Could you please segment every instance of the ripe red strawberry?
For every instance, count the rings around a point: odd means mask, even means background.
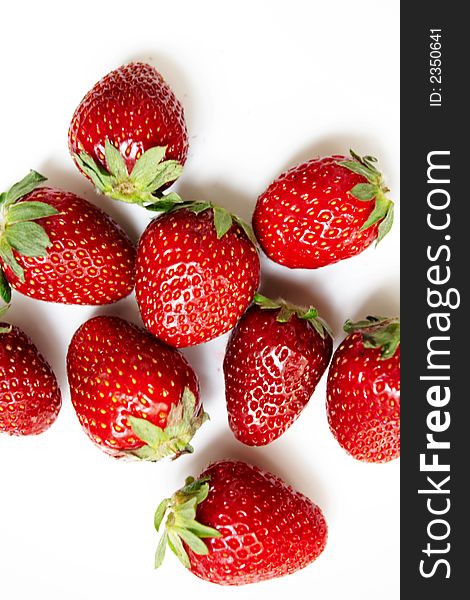
[[[316,559],[325,548],[327,537],[327,525],[320,508],[305,496],[288,486],[276,476],[243,462],[225,460],[213,463],[195,480],[191,477],[187,478],[185,486],[160,504],[155,515],[155,526],[158,531],[164,517],[168,513],[164,532],[157,549],[156,558],[156,568],[162,563],[167,543],[183,564],[199,577],[210,582],[222,585],[244,585],[290,574],[305,567]]]
[[[195,432],[207,418],[199,398],[199,389],[196,375],[183,356],[176,350],[165,345],[143,329],[117,317],[103,316],[89,319],[77,330],[72,339],[67,353],[67,370],[72,402],[83,429],[95,444],[108,454],[118,458],[126,456],[155,461],[170,455],[176,456],[193,450],[189,443]]]
[[[340,445],[356,459],[368,462],[386,462],[398,457],[400,453],[400,324],[398,319],[386,319],[368,316],[367,320],[356,323],[346,322],[345,331],[349,334],[335,352],[328,375],[327,392],[327,411],[330,428]]]
[[[128,295],[133,290],[134,276],[135,248],[125,233],[108,215],[87,201],[69,192],[53,188],[36,186],[46,179],[33,171],[21,181],[0,197],[0,269],[4,273],[0,278],[3,282],[0,288],[2,298],[8,303],[10,296],[9,284],[18,291],[30,297],[46,301],[73,304],[99,305],[112,303]]]
[[[328,364],[332,353],[332,338],[325,323],[318,316],[317,311],[313,308],[306,310],[280,302],[275,302],[258,294],[254,297],[256,304],[249,308],[232,332],[227,348],[224,361],[224,370],[227,408],[230,427],[239,441],[252,446],[266,445],[281,436],[293,423],[307,404]]]
[[[168,85],[154,67],[140,62],[135,62],[120,67],[106,75],[87,93],[74,113],[69,130],[69,149],[79,169],[103,192],[115,198],[129,202],[152,201],[151,194],[177,179],[185,162],[188,149],[188,140],[183,108]],[[166,162],[159,164],[165,155]]]
[[[393,221],[393,203],[384,194],[389,190],[384,187],[381,174],[375,167],[376,158],[368,156],[361,158],[351,150],[351,158],[336,155],[312,160],[289,170],[272,183],[258,199],[253,218],[254,232],[264,251],[274,261],[291,268],[318,268],[359,254],[375,240],[380,241],[391,228]]]
[[[61,406],[61,395],[55,375],[49,365],[26,334],[18,328],[4,323],[0,323],[0,432],[18,436],[39,434],[47,430],[56,419]]]
[[[155,335],[172,346],[185,347],[208,341],[230,330],[236,323],[252,300],[259,284],[260,268],[256,247],[250,238],[248,226],[219,207],[212,207],[207,203],[194,203],[159,216],[150,223],[142,236],[138,247],[136,267],[136,297],[145,326]]]

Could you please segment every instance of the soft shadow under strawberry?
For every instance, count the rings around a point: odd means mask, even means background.
[[[186,466],[187,474],[196,475],[211,463],[216,461],[225,459],[240,460],[260,467],[279,476],[286,482],[317,502],[325,511],[328,516],[328,509],[331,503],[329,491],[324,484],[312,470],[303,453],[299,452],[291,445],[281,439],[276,441],[265,447],[250,447],[238,442],[228,427],[204,447],[200,447],[196,453],[191,456],[191,463]]]

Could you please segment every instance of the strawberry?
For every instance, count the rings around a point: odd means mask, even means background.
[[[176,456],[193,450],[189,443],[195,432],[207,418],[199,398],[199,389],[196,375],[183,356],[176,350],[165,345],[143,329],[118,317],[102,316],[89,319],[75,332],[69,347],[67,357],[67,370],[72,402],[82,427],[93,442],[107,454],[120,458],[125,456],[154,461],[170,455]]]
[[[264,251],[273,261],[291,268],[319,268],[359,254],[375,240],[380,241],[389,231],[393,222],[393,203],[385,195],[388,190],[383,184],[381,174],[375,166],[376,159],[370,156],[360,157],[351,150],[351,158],[336,155],[312,160],[291,169],[276,179],[258,199],[253,217],[254,232]]]
[[[165,530],[160,540],[156,554],[156,567],[160,566],[163,560],[167,543],[182,563],[201,579],[222,585],[243,585],[286,575],[302,569],[315,560],[325,548],[327,537],[327,525],[321,510],[310,500],[284,483],[280,478],[244,462],[226,460],[213,463],[196,479],[187,477],[185,486],[169,498],[162,501],[155,514],[155,526],[158,532],[166,513]]]
[[[16,184],[7,192],[0,195],[0,272],[0,294],[7,303],[11,297],[10,285],[18,291],[30,297],[46,301],[73,304],[99,305],[112,303],[128,295],[133,290],[135,251],[133,244],[122,230],[109,216],[92,204],[72,193],[53,188],[37,187],[45,178],[32,170],[22,181]]]
[[[73,115],[69,130],[69,149],[78,168],[104,193],[114,198],[128,202],[142,203],[153,199],[152,193],[162,189],[179,177],[187,156],[188,140],[183,108],[168,85],[154,67],[140,62],[134,62],[120,67],[106,75],[84,97]]]
[[[208,341],[228,331],[234,326],[253,298],[259,284],[260,271],[259,258],[247,225],[220,207],[213,207],[208,203],[199,202],[186,204],[154,219],[143,233],[138,246],[136,266],[136,297],[144,324],[152,333],[170,345],[177,347],[185,347]]]
[[[254,305],[249,308],[233,330],[227,346],[224,362],[224,371],[227,407],[230,427],[239,441],[252,446],[266,445],[281,436],[293,423],[307,404],[328,364],[332,353],[332,338],[324,321],[318,317],[317,311],[312,307],[306,310],[278,301],[273,301],[257,293]]]
[[[330,429],[340,445],[356,459],[368,462],[386,462],[398,457],[400,453],[400,324],[398,319],[377,318],[369,316],[367,320],[356,323],[346,321],[345,330],[348,335],[335,352],[328,375],[327,390],[327,412]]]
[[[40,434],[47,430],[56,419],[61,407],[61,393],[55,376],[47,361],[43,358],[27,335],[17,327],[0,322],[0,432],[19,436]]]

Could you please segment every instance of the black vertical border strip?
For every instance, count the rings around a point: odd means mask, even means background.
[[[402,435],[401,484],[401,598],[455,599],[469,596],[467,578],[470,571],[468,545],[469,526],[467,484],[470,480],[468,461],[470,454],[470,394],[464,373],[470,373],[470,355],[464,318],[470,274],[470,235],[466,232],[469,227],[470,182],[470,164],[466,166],[468,150],[464,149],[469,133],[467,93],[470,52],[468,27],[462,10],[457,3],[429,0],[423,5],[401,2],[401,197],[402,361],[402,396],[401,415]],[[439,263],[443,271],[448,265],[452,276],[448,284],[440,286],[443,292],[450,287],[460,290],[461,307],[453,309],[443,307],[435,310],[448,312],[451,320],[450,335],[450,356],[441,357],[440,362],[450,364],[450,383],[451,397],[449,404],[440,411],[450,411],[450,428],[434,437],[451,442],[450,450],[439,451],[439,463],[450,463],[450,473],[424,473],[420,471],[419,454],[426,452],[427,416],[434,408],[428,404],[426,394],[430,381],[420,381],[420,376],[426,374],[429,336],[437,334],[428,328],[427,315],[435,311],[427,305],[427,269],[434,264],[426,256],[428,245],[435,249],[444,244],[450,246],[451,260],[445,261],[446,252],[442,252]],[[435,187],[444,187],[452,195],[449,210],[451,223],[447,231],[433,231],[427,224],[427,196],[432,186],[427,181],[427,153],[438,150],[449,150],[451,155],[436,162],[450,163],[450,184]],[[442,29],[442,85],[430,82],[430,29]],[[450,525],[449,537],[439,541],[430,539],[427,529],[431,520],[444,518]],[[425,479],[429,475],[438,483],[449,474],[449,494],[419,495],[417,490],[433,488]],[[420,561],[425,560],[424,570],[430,573],[439,558],[449,561],[450,572],[445,564],[437,565],[433,577],[425,578],[420,573]],[[449,497],[451,509],[444,515],[430,515],[427,506],[428,496],[436,509],[445,507]],[[432,88],[441,88],[442,106],[429,106],[429,98]],[[447,526],[436,524],[431,530],[437,535],[444,535]],[[429,542],[433,552],[429,557],[424,552]],[[440,211],[438,216],[443,218],[446,211]],[[444,235],[451,235],[451,240],[444,240]]]

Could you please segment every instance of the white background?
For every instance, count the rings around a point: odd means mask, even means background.
[[[80,429],[69,399],[64,360],[68,342],[78,325],[95,314],[114,314],[140,321],[133,296],[113,306],[94,308],[50,305],[15,294],[8,320],[24,328],[53,366],[63,390],[63,408],[57,421],[45,435],[30,439],[0,437],[0,595],[2,599],[95,600],[102,599],[161,598],[163,594],[201,594],[208,600],[301,597],[357,600],[398,599],[399,561],[399,461],[379,466],[357,463],[340,449],[327,428],[324,379],[301,417],[282,438],[265,448],[251,449],[236,442],[227,426],[221,365],[227,336],[185,352],[200,376],[205,407],[213,419],[194,437],[195,455],[157,464],[124,464],[99,452]],[[74,166],[67,152],[67,127],[78,101],[99,78],[120,64],[137,59],[149,61],[160,70],[185,106],[191,146],[185,172],[175,189],[188,198],[215,201],[249,219],[258,194],[283,170],[319,154],[355,151],[378,156],[394,199],[399,200],[399,1],[257,1],[217,2],[201,1],[103,2],[83,0],[79,3],[11,2],[2,7],[0,123],[0,188],[5,189],[33,167],[48,177],[50,184],[74,191],[108,210],[136,240],[150,218],[143,210],[99,197]],[[160,571],[152,570],[157,537],[151,525],[156,504],[182,484],[185,475],[198,473],[209,461],[228,457],[248,460],[276,473],[322,506],[330,528],[327,548],[314,565],[284,579],[238,588],[221,588],[196,579],[169,555]],[[398,223],[380,246],[350,260],[316,271],[290,271],[263,260],[263,292],[296,302],[317,305],[340,339],[343,320],[372,314],[398,314]]]

